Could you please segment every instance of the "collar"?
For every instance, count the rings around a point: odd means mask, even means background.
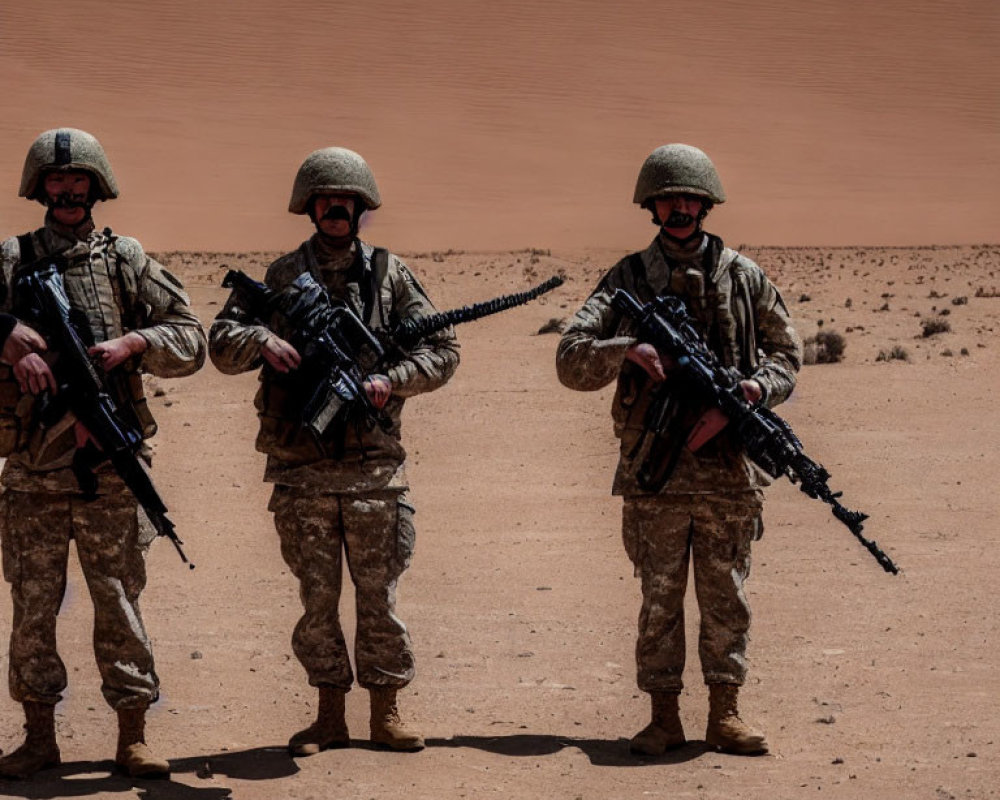
[[[78,242],[86,241],[95,228],[95,224],[92,218],[88,216],[86,220],[79,225],[75,227],[66,226],[56,221],[53,217],[51,211],[46,213],[44,227],[48,231],[58,240],[63,240],[68,245],[72,245]]]

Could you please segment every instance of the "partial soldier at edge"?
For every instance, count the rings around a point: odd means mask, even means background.
[[[67,672],[56,650],[56,620],[66,587],[66,571],[70,540],[75,538],[80,562],[95,608],[94,646],[105,700],[116,712],[119,727],[115,763],[132,777],[166,777],[170,763],[154,755],[145,743],[145,712],[160,696],[150,642],[142,621],[138,600],[146,582],[145,557],[153,529],[141,524],[137,501],[106,462],[96,469],[97,497],[85,497],[72,468],[75,452],[89,440],[87,430],[67,412],[60,419],[41,422],[35,408],[59,390],[48,359],[59,356],[24,330],[23,322],[16,323],[3,349],[13,368],[3,374],[0,454],[8,456],[0,478],[0,525],[4,573],[11,586],[14,613],[10,647],[9,680],[12,698],[24,706],[27,736],[23,745],[0,761],[0,777],[23,778],[60,762],[53,712],[67,685]],[[46,130],[30,145],[19,194],[46,206],[45,226],[0,244],[0,311],[22,314],[14,282],[19,269],[51,255],[63,265],[62,279],[74,318],[93,342],[88,353],[113,381],[116,405],[132,410],[146,439],[157,430],[142,393],[142,371],[166,378],[188,375],[198,370],[205,361],[206,338],[179,282],[145,253],[137,240],[96,228],[92,215],[94,203],[118,198],[118,188],[102,146],[92,135],[74,128]]]

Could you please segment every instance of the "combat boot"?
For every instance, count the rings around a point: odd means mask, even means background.
[[[753,729],[740,718],[738,711],[738,698],[739,686],[732,684],[709,684],[709,698],[710,708],[705,739],[707,744],[727,753],[742,755],[761,755],[768,753],[768,746],[763,734]]]
[[[396,688],[370,688],[371,708],[370,728],[372,742],[396,751],[418,751],[423,749],[425,745],[422,737],[405,729],[402,724],[398,710]]]
[[[311,726],[293,735],[288,744],[289,753],[293,756],[307,756],[316,754],[325,749],[332,748],[346,747],[350,745],[350,739],[345,717],[345,690],[329,686],[320,686],[317,719]]]
[[[679,713],[679,693],[655,691],[650,693],[651,703],[651,722],[631,739],[629,748],[632,753],[655,756],[663,755],[666,751],[683,746],[686,741]]]
[[[28,778],[40,770],[61,764],[60,752],[55,737],[54,705],[34,702],[23,702],[26,720],[26,740],[17,750],[0,759],[0,777],[16,779]]]
[[[117,709],[119,732],[115,762],[118,767],[132,777],[141,778],[167,778],[170,773],[170,766],[167,761],[156,757],[147,745],[144,737],[146,707]]]

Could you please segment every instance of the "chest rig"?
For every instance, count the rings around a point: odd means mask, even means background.
[[[381,291],[387,275],[389,266],[389,251],[357,240],[357,247],[354,259],[345,274],[344,286],[329,286],[324,278],[311,241],[304,242],[301,251],[311,274],[327,288],[332,297],[345,301],[370,330],[388,329],[391,323]]]
[[[18,236],[20,270],[47,256],[58,255],[63,262],[61,271],[66,292],[77,323],[86,326],[89,339],[95,343],[107,341],[143,325],[143,316],[136,301],[137,288],[134,270],[123,268],[123,261],[115,246],[117,238],[108,227],[100,231],[93,231],[85,241],[77,242],[65,249],[56,251],[46,247],[46,243],[38,233]]]

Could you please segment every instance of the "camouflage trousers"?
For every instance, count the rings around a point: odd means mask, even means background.
[[[406,686],[415,675],[414,657],[407,629],[395,613],[397,580],[410,564],[414,545],[413,510],[400,491],[365,494],[317,495],[312,490],[276,485],[270,503],[284,559],[298,580],[304,612],[293,632],[292,645],[313,686],[329,686],[349,690],[354,679],[339,613],[344,556],[355,588],[357,621],[355,637],[355,658],[359,684],[365,688]]]
[[[762,535],[760,492],[716,496],[692,495],[626,496],[623,511],[623,536],[625,548],[641,581],[642,597],[636,653],[638,687],[644,691],[681,691],[685,657],[684,598],[688,582],[689,563],[693,557],[696,595],[700,614],[699,654],[705,683],[743,684],[747,670],[745,654],[748,641],[751,616],[743,585],[749,575],[751,542]]]
[[[138,600],[146,582],[145,559],[146,547],[141,543],[136,501],[123,489],[87,502],[78,495],[5,490],[0,498],[0,534],[2,542],[4,576],[11,586],[13,618],[10,640],[9,685],[12,698],[18,702],[58,703],[67,685],[67,673],[56,646],[56,622],[67,584],[67,562],[71,538],[76,540],[78,557],[93,603],[95,616],[93,642],[105,700],[115,709],[147,706],[158,698],[159,681],[155,672],[151,645],[141,617]]]

